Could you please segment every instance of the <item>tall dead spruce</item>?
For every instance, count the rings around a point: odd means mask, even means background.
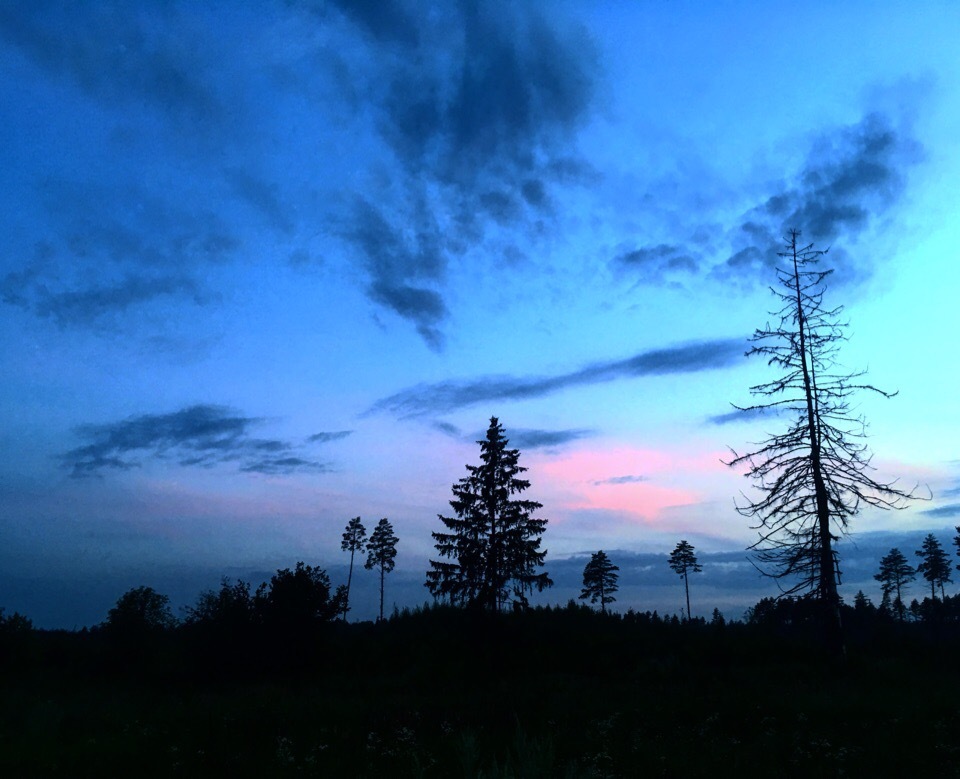
[[[843,650],[838,588],[841,573],[834,543],[848,531],[849,520],[865,505],[885,509],[900,508],[914,494],[897,489],[894,482],[877,481],[872,475],[871,455],[865,443],[866,423],[851,404],[854,397],[863,390],[890,397],[894,395],[862,381],[865,372],[847,372],[838,366],[837,355],[848,323],[839,320],[843,307],[825,308],[823,302],[829,270],[817,269],[824,252],[798,243],[800,231],[790,231],[777,273],[779,288],[771,290],[782,306],[770,315],[780,318],[778,326],[755,330],[747,356],[760,355],[781,373],[776,379],[749,388],[762,401],[739,410],[780,412],[792,420],[784,432],[767,437],[751,453],[735,454],[729,465],[747,467],[746,475],[759,487],[759,497],[736,505],[739,512],[756,520],[759,539],[752,547],[761,571],[781,581],[783,594],[803,594],[822,603],[823,629],[829,648],[841,655]]]

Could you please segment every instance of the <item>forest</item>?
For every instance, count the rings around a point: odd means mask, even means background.
[[[113,613],[103,625],[78,632],[33,630],[27,619],[13,615],[0,621],[0,658],[3,662],[0,767],[6,776],[157,776],[558,777],[713,776],[718,772],[750,776],[953,775],[957,769],[960,626],[960,597],[928,598],[903,622],[862,599],[842,609],[848,655],[842,665],[832,660],[809,600],[764,598],[739,621],[666,618],[653,613],[603,613],[582,603],[502,613],[440,605],[398,612],[379,622],[347,623],[328,610],[326,618],[293,609],[248,621],[228,608],[198,613],[174,626],[161,595],[147,622]]]

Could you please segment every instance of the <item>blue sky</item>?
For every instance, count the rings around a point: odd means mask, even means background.
[[[749,485],[719,460],[762,436],[769,421],[731,420],[729,413],[768,372],[743,358],[746,336],[769,319],[775,253],[788,227],[830,251],[831,301],[845,305],[851,335],[841,359],[898,398],[862,398],[879,476],[928,485],[934,499],[893,514],[864,513],[853,522],[854,540],[874,534],[948,534],[960,515],[956,348],[960,191],[960,61],[954,48],[960,10],[952,3],[705,3],[137,2],[4,2],[0,2],[0,162],[4,174],[0,323],[2,358],[0,464],[0,603],[51,625],[94,623],[125,587],[154,582],[186,601],[224,574],[253,577],[301,559],[341,572],[340,533],[349,517],[390,518],[401,540],[396,582],[398,603],[420,603],[431,532],[491,415],[501,418],[551,523],[544,541],[555,563],[601,548],[629,555],[663,555],[682,537],[724,561],[756,538],[732,502]],[[629,605],[664,608],[641,587]],[[752,579],[750,598],[773,588]]]

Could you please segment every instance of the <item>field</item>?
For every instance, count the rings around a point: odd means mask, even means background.
[[[525,777],[957,775],[960,771],[960,688],[956,629],[919,624],[851,627],[846,662],[827,657],[804,626],[683,623],[641,615],[605,617],[578,607],[492,617],[439,608],[397,615],[382,624],[336,624],[285,635],[176,629],[152,636],[112,637],[100,631],[74,633],[31,631],[4,637],[0,769],[4,776],[174,776]]]

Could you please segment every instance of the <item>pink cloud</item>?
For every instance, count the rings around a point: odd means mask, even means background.
[[[705,498],[704,487],[725,469],[715,452],[691,454],[679,452],[618,446],[606,449],[581,449],[559,457],[545,458],[531,465],[531,478],[536,474],[536,493],[550,493],[551,511],[595,509],[621,513],[647,524],[660,518],[665,509],[701,503]]]

